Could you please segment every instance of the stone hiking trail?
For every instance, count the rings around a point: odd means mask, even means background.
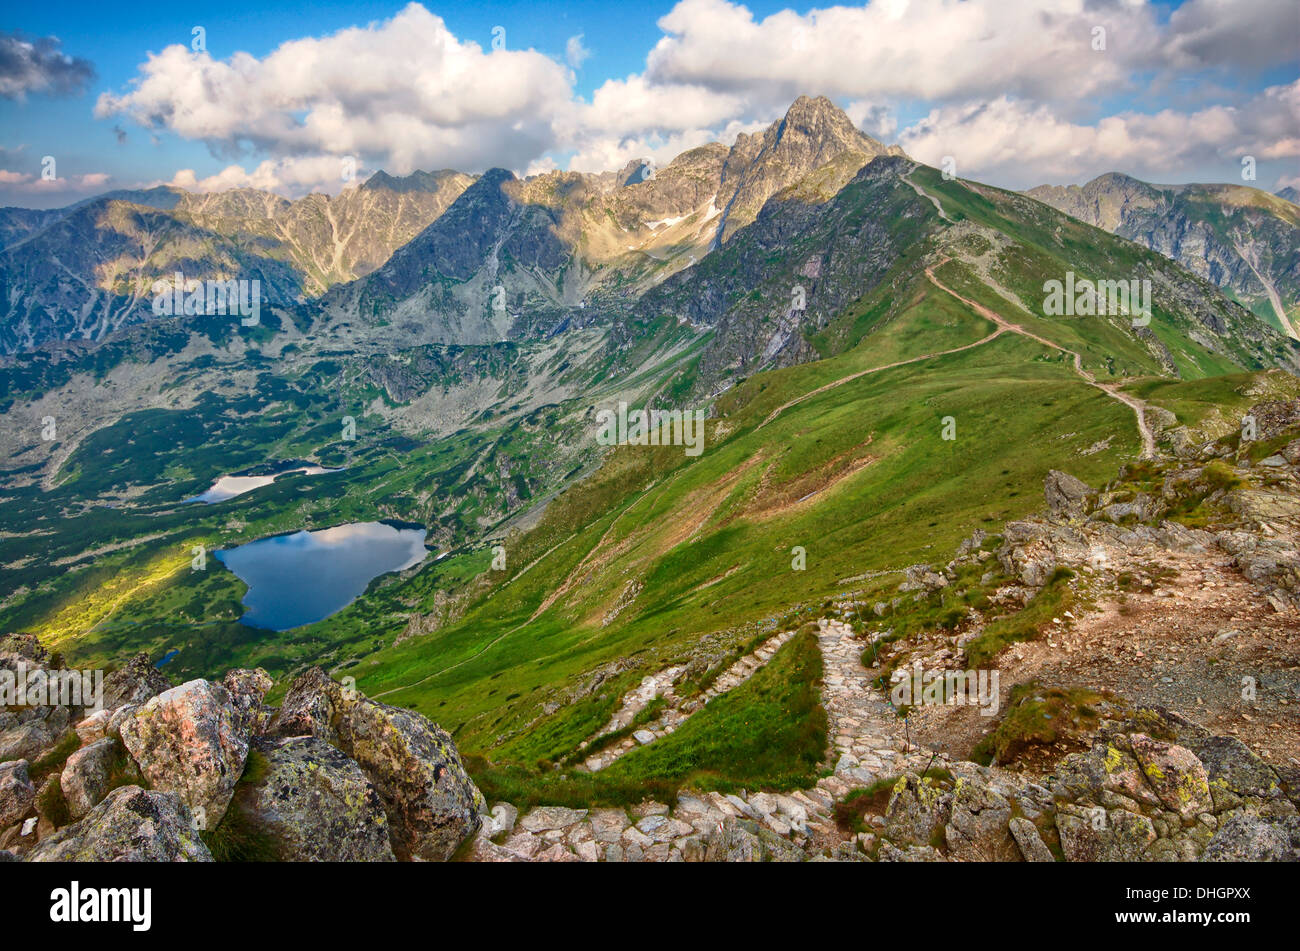
[[[818,642],[823,658],[822,704],[827,713],[833,774],[820,779],[812,788],[785,793],[722,794],[717,792],[679,794],[675,808],[656,802],[625,809],[615,808],[578,809],[541,805],[520,817],[512,805],[496,804],[476,842],[474,857],[482,861],[682,861],[697,858],[704,848],[702,839],[731,817],[753,820],[780,836],[835,842],[844,838],[833,822],[833,805],[850,791],[907,771],[921,771],[931,763],[933,754],[908,742],[900,718],[871,685],[871,672],[859,663],[863,645],[848,624],[834,619],[819,620]],[[793,630],[769,638],[757,650],[731,665],[715,686],[715,696],[742,684],[795,635]],[[627,726],[636,712],[648,705],[659,684],[668,684],[681,668],[669,667],[630,692],[604,732]],[[638,744],[635,738],[588,759],[602,769]],[[688,710],[676,706],[671,728],[657,731],[655,739],[676,729],[704,704]],[[659,694],[673,702],[670,688]],[[490,839],[506,835],[499,846]]]
[[[1007,332],[1015,333],[1033,340],[1049,348],[1072,356],[1074,372],[1089,385],[1094,387],[1133,410],[1143,447],[1140,459],[1149,459],[1155,456],[1154,437],[1146,421],[1145,402],[1121,391],[1117,383],[1102,384],[1084,368],[1079,354],[1006,319],[989,308],[960,294],[943,284],[934,274],[934,270],[948,261],[946,256],[925,269],[926,277],[938,288],[958,300],[995,325],[995,330],[981,339],[959,347],[930,353],[884,365],[855,372],[810,391],[774,409],[756,429],[761,429],[786,410],[810,398],[864,376],[938,357],[959,353],[988,343]],[[913,184],[920,194],[935,201]]]

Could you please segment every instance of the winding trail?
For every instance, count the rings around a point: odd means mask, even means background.
[[[915,363],[936,357],[959,353],[987,343],[1001,335],[1007,328],[999,327],[995,331],[977,341],[955,348],[930,353],[884,365],[855,372],[810,391],[774,409],[755,430],[761,429],[786,410],[810,398],[864,376],[890,369]]]
[[[666,708],[657,719],[604,750],[594,750],[584,758],[584,768],[593,772],[603,769],[639,745],[645,745],[670,734],[715,698],[729,692],[744,683],[772,659],[780,648],[795,636],[796,630],[788,630],[770,637],[756,649],[731,663],[709,687],[697,696],[685,699],[676,694],[676,681],[686,668],[680,665],[671,667],[643,679],[640,685],[625,695],[619,708],[605,727],[588,739],[584,749],[604,735],[630,727],[636,715],[658,696],[664,699]]]
[[[934,269],[949,260],[945,258],[925,270],[927,278],[937,287],[969,306],[982,316],[992,321],[1001,329],[1027,337],[1049,348],[1073,356],[1073,369],[1085,382],[1133,409],[1143,446],[1141,458],[1148,459],[1155,455],[1154,437],[1145,419],[1145,402],[1121,391],[1116,383],[1102,384],[1089,372],[1083,368],[1080,354],[1026,329],[1020,325],[1008,321],[987,307],[961,295],[945,285],[935,276]]]
[[[733,793],[680,791],[674,805],[649,803],[626,810],[619,808],[573,809],[542,804],[521,812],[498,845],[490,838],[498,827],[487,824],[475,842],[473,860],[494,862],[583,861],[651,862],[694,861],[701,855],[701,842],[734,816],[749,819],[798,845],[814,838],[828,846],[845,840],[835,821],[835,803],[850,792],[908,772],[917,773],[945,758],[915,744],[884,694],[872,686],[873,671],[861,666],[862,643],[848,624],[831,618],[818,621],[818,641],[824,664],[820,697],[827,716],[828,748],[825,774],[811,787],[786,793]],[[636,709],[643,708],[657,685],[679,672],[679,667],[664,670],[640,695],[633,690],[612,725],[629,723]],[[734,671],[736,686],[760,667],[795,633],[787,630],[747,657],[749,669]],[[588,766],[604,768],[612,758]]]
[[[941,282],[933,273],[936,268],[947,262],[946,257],[925,269],[926,276],[936,287],[958,300],[995,325],[994,332],[974,342],[960,347],[929,353],[881,366],[855,372],[810,391],[774,409],[755,430],[761,429],[786,410],[812,397],[867,375],[937,357],[963,352],[990,342],[1006,332],[1015,333],[1033,340],[1049,348],[1072,356],[1074,372],[1087,383],[1133,410],[1143,447],[1140,458],[1149,459],[1155,455],[1155,440],[1145,418],[1145,402],[1120,390],[1117,383],[1103,384],[1084,368],[1079,354],[1006,319],[989,308],[956,292]]]

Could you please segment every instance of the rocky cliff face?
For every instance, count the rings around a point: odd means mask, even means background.
[[[1080,186],[1039,186],[1026,193],[1080,220],[1134,241],[1171,258],[1198,275],[1233,293],[1241,302],[1261,313],[1272,312],[1281,327],[1294,337],[1298,336],[1295,317],[1300,305],[1300,212],[1291,201],[1253,188],[1231,185],[1154,185],[1117,173],[1109,173]]]
[[[418,714],[376,703],[340,686],[314,667],[295,679],[278,710],[262,703],[272,683],[263,670],[233,670],[219,683],[198,679],[172,688],[143,655],[106,679],[103,708],[93,712],[81,706],[13,704],[0,713],[0,856],[35,861],[193,861],[232,860],[341,861],[446,860],[478,829],[485,806],[447,733]],[[48,671],[50,659],[35,637],[20,635],[0,639],[0,671]]]

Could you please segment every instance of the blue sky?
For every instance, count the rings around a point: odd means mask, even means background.
[[[679,3],[507,2],[478,4],[322,3],[303,9],[232,0],[226,3],[115,5],[80,2],[12,6],[0,34],[10,44],[49,38],[57,54],[92,63],[95,77],[70,89],[46,82],[42,69],[61,70],[48,56],[17,77],[0,77],[0,203],[53,207],[108,188],[167,182],[208,190],[247,184],[292,194],[343,187],[334,171],[342,154],[355,156],[364,174],[450,166],[476,172],[497,164],[523,174],[556,167],[595,171],[645,154],[666,162],[686,147],[760,128],[778,117],[798,93],[828,94],[867,131],[932,164],[954,155],[959,174],[1011,187],[1082,180],[1113,168],[1157,181],[1239,181],[1242,155],[1255,158],[1258,186],[1271,189],[1300,180],[1300,6],[1292,0],[1188,0],[1184,3],[1084,3],[1080,0],[879,0],[859,7],[791,7],[778,3],[683,0]],[[41,159],[49,154],[57,161],[58,183],[41,182]],[[206,51],[190,50],[193,26],[206,29]],[[504,50],[492,49],[496,27],[504,27]],[[1095,49],[1095,29],[1105,30],[1104,49]],[[166,62],[148,59],[170,47]]]

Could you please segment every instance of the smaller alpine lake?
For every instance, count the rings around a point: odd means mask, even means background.
[[[196,496],[184,500],[185,503],[198,502],[213,504],[234,498],[273,483],[282,476],[293,474],[302,474],[311,476],[344,471],[339,468],[326,468],[313,463],[290,463],[263,474],[227,475],[219,477],[208,490]]]
[[[215,557],[249,586],[242,602],[247,610],[240,620],[244,625],[282,631],[313,623],[336,613],[360,596],[375,577],[417,565],[429,554],[423,545],[427,530],[381,522],[349,523],[316,531],[305,531],[259,539],[232,549],[215,552]]]

